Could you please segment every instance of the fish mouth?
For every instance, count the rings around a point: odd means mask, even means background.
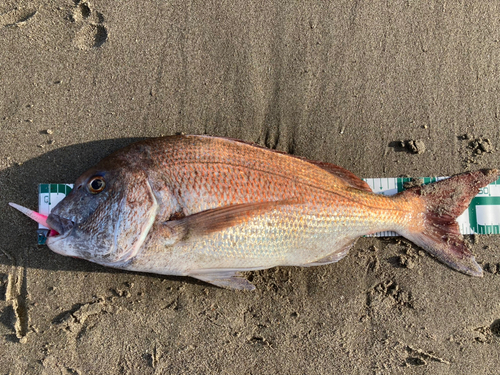
[[[50,229],[52,229],[48,236],[55,237],[64,236],[68,234],[72,230],[75,225],[73,221],[52,213],[47,217],[47,223]]]

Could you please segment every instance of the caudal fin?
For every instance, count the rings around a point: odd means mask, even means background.
[[[400,233],[450,267],[466,274],[474,276],[482,276],[483,272],[481,267],[476,263],[475,259],[463,239],[456,218],[464,212],[473,197],[478,193],[480,188],[485,186],[499,178],[499,171],[495,169],[485,169],[477,171],[459,174],[438,182],[409,189],[400,194],[401,198],[412,198],[417,196],[424,200],[425,210],[423,217],[424,222],[423,231]]]

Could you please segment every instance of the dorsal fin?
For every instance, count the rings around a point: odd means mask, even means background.
[[[299,159],[303,160],[311,164],[315,165],[332,174],[340,178],[352,187],[365,191],[372,192],[372,191],[368,184],[353,173],[339,166],[330,163],[314,161],[299,157]]]
[[[294,155],[288,154],[284,152],[272,149],[267,148],[253,142],[249,142],[227,137],[218,137],[220,138],[232,141],[254,147],[262,149],[275,153],[292,157],[311,164],[316,166],[334,175],[342,180],[347,183],[351,187],[369,192],[373,192],[372,191],[368,184],[361,179],[353,173],[339,166],[330,163],[310,160],[306,158]]]

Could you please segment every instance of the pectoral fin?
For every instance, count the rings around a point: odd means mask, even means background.
[[[197,236],[209,234],[215,232],[246,222],[256,216],[264,213],[280,206],[299,203],[296,200],[291,199],[281,201],[250,203],[238,204],[207,210],[176,220],[172,220],[164,223],[172,232],[177,234],[183,239],[193,236]]]
[[[222,288],[236,290],[242,290],[251,291],[255,289],[255,286],[243,277],[238,271],[230,270],[220,270],[214,269],[212,270],[204,270],[189,272],[189,276],[203,281]]]

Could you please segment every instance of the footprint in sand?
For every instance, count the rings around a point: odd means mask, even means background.
[[[4,13],[0,12],[0,27],[15,27],[15,26],[19,27],[23,26],[35,16],[37,12],[37,10],[33,8],[25,7],[21,7],[19,8],[15,8],[11,10]]]
[[[89,3],[76,0],[75,5],[69,17],[69,19],[73,22],[82,24],[73,41],[76,47],[83,50],[89,50],[100,47],[107,41],[108,35],[107,28],[103,25],[104,21],[104,18],[102,14],[92,9]]]

